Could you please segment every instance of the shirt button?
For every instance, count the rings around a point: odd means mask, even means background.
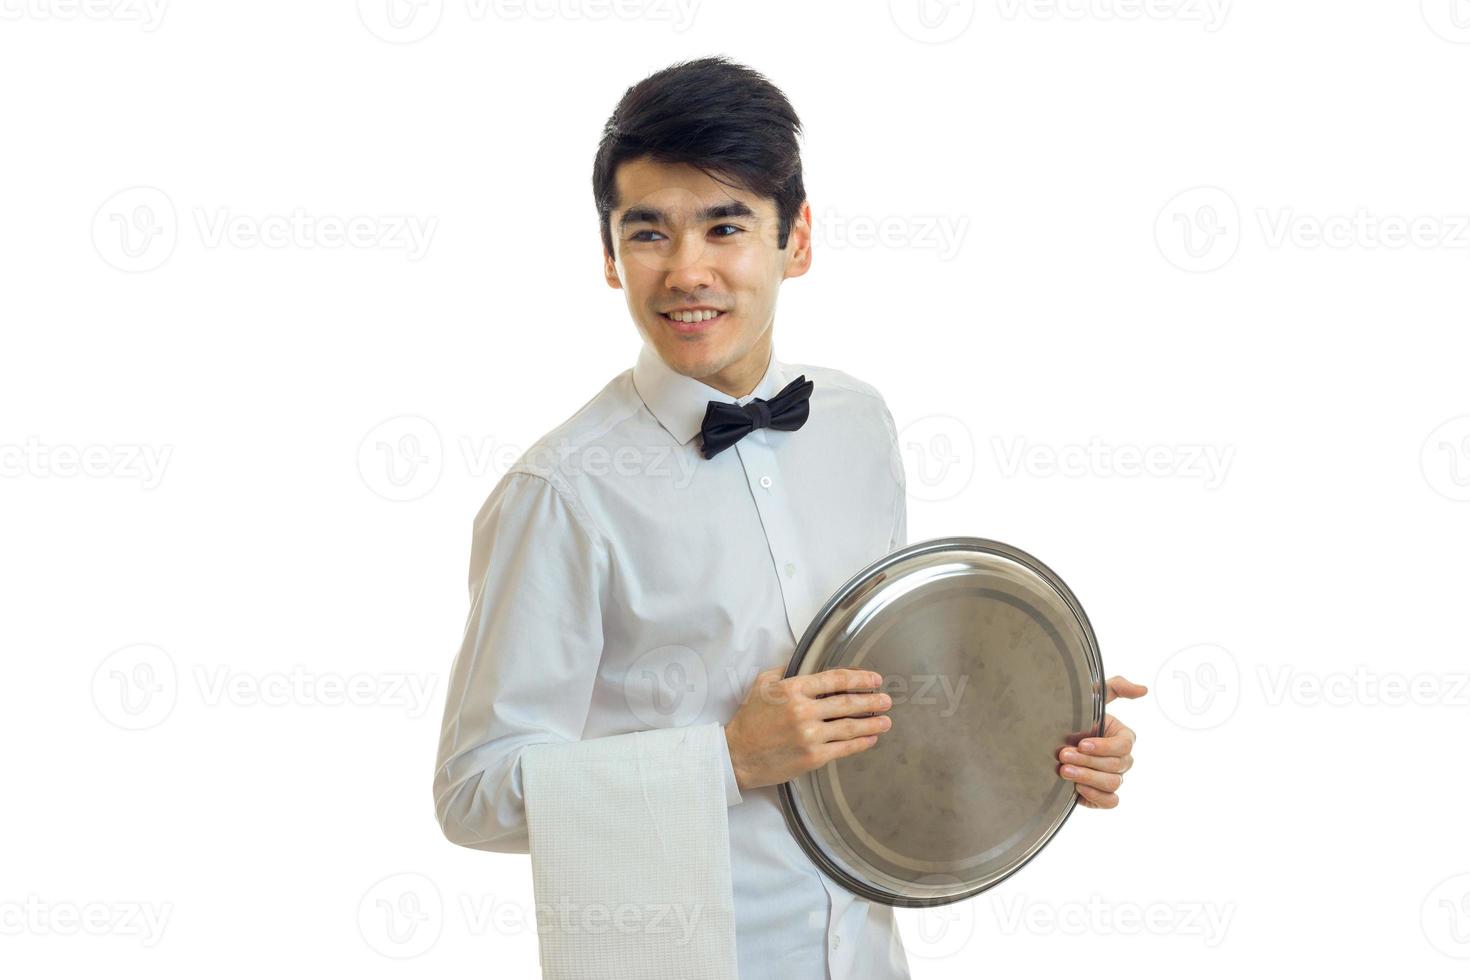
[[[831,942],[831,947],[834,951],[837,950],[840,944],[840,936],[834,935]]]
[[[784,569],[788,577],[794,575],[796,568],[794,564],[787,562],[784,567]]]
[[[768,476],[762,476],[759,481],[761,486],[764,488],[770,488],[772,484],[772,479]]]

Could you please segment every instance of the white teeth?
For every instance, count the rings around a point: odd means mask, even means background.
[[[680,322],[691,323],[711,319],[719,315],[721,311],[707,310],[701,310],[699,311],[676,311],[665,315]]]

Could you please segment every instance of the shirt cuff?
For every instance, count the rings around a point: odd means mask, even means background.
[[[738,783],[733,768],[733,764],[729,752],[728,742],[724,737],[724,727],[722,724],[721,729],[722,735],[721,740],[722,750],[720,754],[723,761],[726,802],[727,807],[743,802],[743,798],[739,790]]]

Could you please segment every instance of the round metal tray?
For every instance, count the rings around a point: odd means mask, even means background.
[[[1054,836],[1076,805],[1075,785],[1058,774],[1060,747],[1103,732],[1105,681],[1096,639],[1082,607],[1060,577],[1027,553],[998,542],[970,536],[923,541],[894,552],[857,573],[829,599],[810,624],[792,656],[786,677],[848,666],[878,672],[892,698],[892,727],[869,749],[833,761],[778,787],[785,821],[806,853],[833,879],[863,898],[893,906],[924,907],[959,901],[997,884],[1031,859]]]

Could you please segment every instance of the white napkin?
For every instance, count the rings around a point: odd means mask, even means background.
[[[521,754],[543,980],[738,980],[724,769],[724,731],[718,723],[530,746]]]

